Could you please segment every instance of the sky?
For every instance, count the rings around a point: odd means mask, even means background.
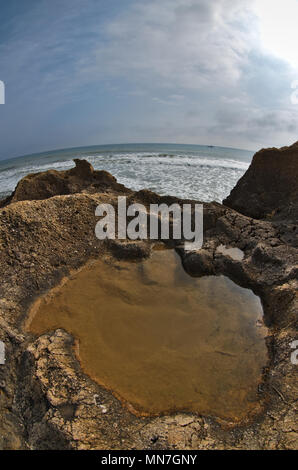
[[[298,0],[31,0],[0,0],[0,79],[5,85],[5,104],[0,104],[0,159],[60,148],[113,143],[157,142],[217,145],[255,150],[263,147],[288,145],[298,140]]]

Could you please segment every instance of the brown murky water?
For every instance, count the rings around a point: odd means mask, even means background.
[[[63,328],[75,336],[79,344],[77,354],[84,371],[99,383],[111,390],[138,413],[152,415],[180,410],[209,414],[224,418],[243,419],[249,412],[258,410],[257,387],[261,379],[262,369],[267,363],[267,353],[264,339],[265,327],[261,326],[262,308],[259,299],[249,290],[241,288],[227,278],[211,276],[198,279],[190,277],[182,268],[180,258],[173,250],[155,251],[150,259],[139,263],[97,260],[89,264],[73,276],[62,286],[53,290],[36,305],[29,327],[30,331],[38,335],[56,328]]]

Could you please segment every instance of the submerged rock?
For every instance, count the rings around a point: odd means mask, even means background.
[[[194,252],[186,253],[183,258],[183,265],[186,272],[192,276],[199,277],[207,275],[211,275],[214,274],[215,269],[214,267],[212,254],[208,251],[204,249]]]

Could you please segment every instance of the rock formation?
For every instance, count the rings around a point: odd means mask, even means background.
[[[204,250],[188,254],[179,240],[164,242],[176,249],[186,270],[194,277],[209,273],[228,276],[241,286],[251,288],[262,300],[265,322],[269,329],[268,344],[269,361],[259,392],[262,413],[239,423],[222,422],[215,417],[178,413],[168,416],[140,418],[134,415],[110,393],[83,373],[74,353],[73,346],[74,339],[66,332],[59,329],[36,338],[24,330],[24,322],[35,299],[59,284],[61,280],[93,258],[100,256],[113,256],[135,260],[150,254],[153,242],[121,240],[109,243],[96,238],[94,231],[96,222],[95,209],[98,204],[108,202],[116,206],[118,193],[127,195],[130,203],[171,202],[173,198],[161,197],[149,191],[134,192],[119,184],[112,175],[102,171],[96,171],[85,161],[76,161],[76,167],[64,172],[51,171],[27,176],[19,182],[13,194],[3,202],[0,211],[0,267],[1,271],[0,302],[0,339],[6,345],[6,363],[0,366],[0,449],[277,449],[297,449],[297,423],[295,412],[297,405],[297,365],[291,363],[291,344],[297,337],[298,274],[297,231],[293,220],[297,206],[297,145],[288,148],[263,150],[256,155],[250,168],[225,202],[226,206],[213,203],[204,203]],[[243,250],[245,259],[238,261],[216,250],[222,244]],[[267,216],[274,212],[274,220]]]
[[[263,149],[256,153],[249,168],[242,178],[240,179],[231,193],[223,202],[227,206],[232,208],[248,216],[260,219],[270,218],[274,220],[290,220],[297,221],[298,217],[298,141],[291,146],[278,149],[274,148]]]
[[[0,208],[10,203],[27,200],[40,200],[49,198],[56,195],[67,195],[86,191],[87,193],[103,192],[106,190],[117,192],[127,192],[127,189],[122,185],[118,183],[116,179],[109,173],[105,171],[98,171],[94,170],[91,164],[85,160],[75,159],[76,167],[66,171],[51,170],[38,173],[30,174],[21,179],[17,185],[12,195],[0,202]]]

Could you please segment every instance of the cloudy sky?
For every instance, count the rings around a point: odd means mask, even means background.
[[[283,146],[298,140],[298,0],[52,0],[1,0],[0,51],[0,79],[6,86],[6,103],[0,106],[0,159],[51,149],[98,144],[140,142],[164,142],[209,144],[243,148],[254,150],[264,146]]]

